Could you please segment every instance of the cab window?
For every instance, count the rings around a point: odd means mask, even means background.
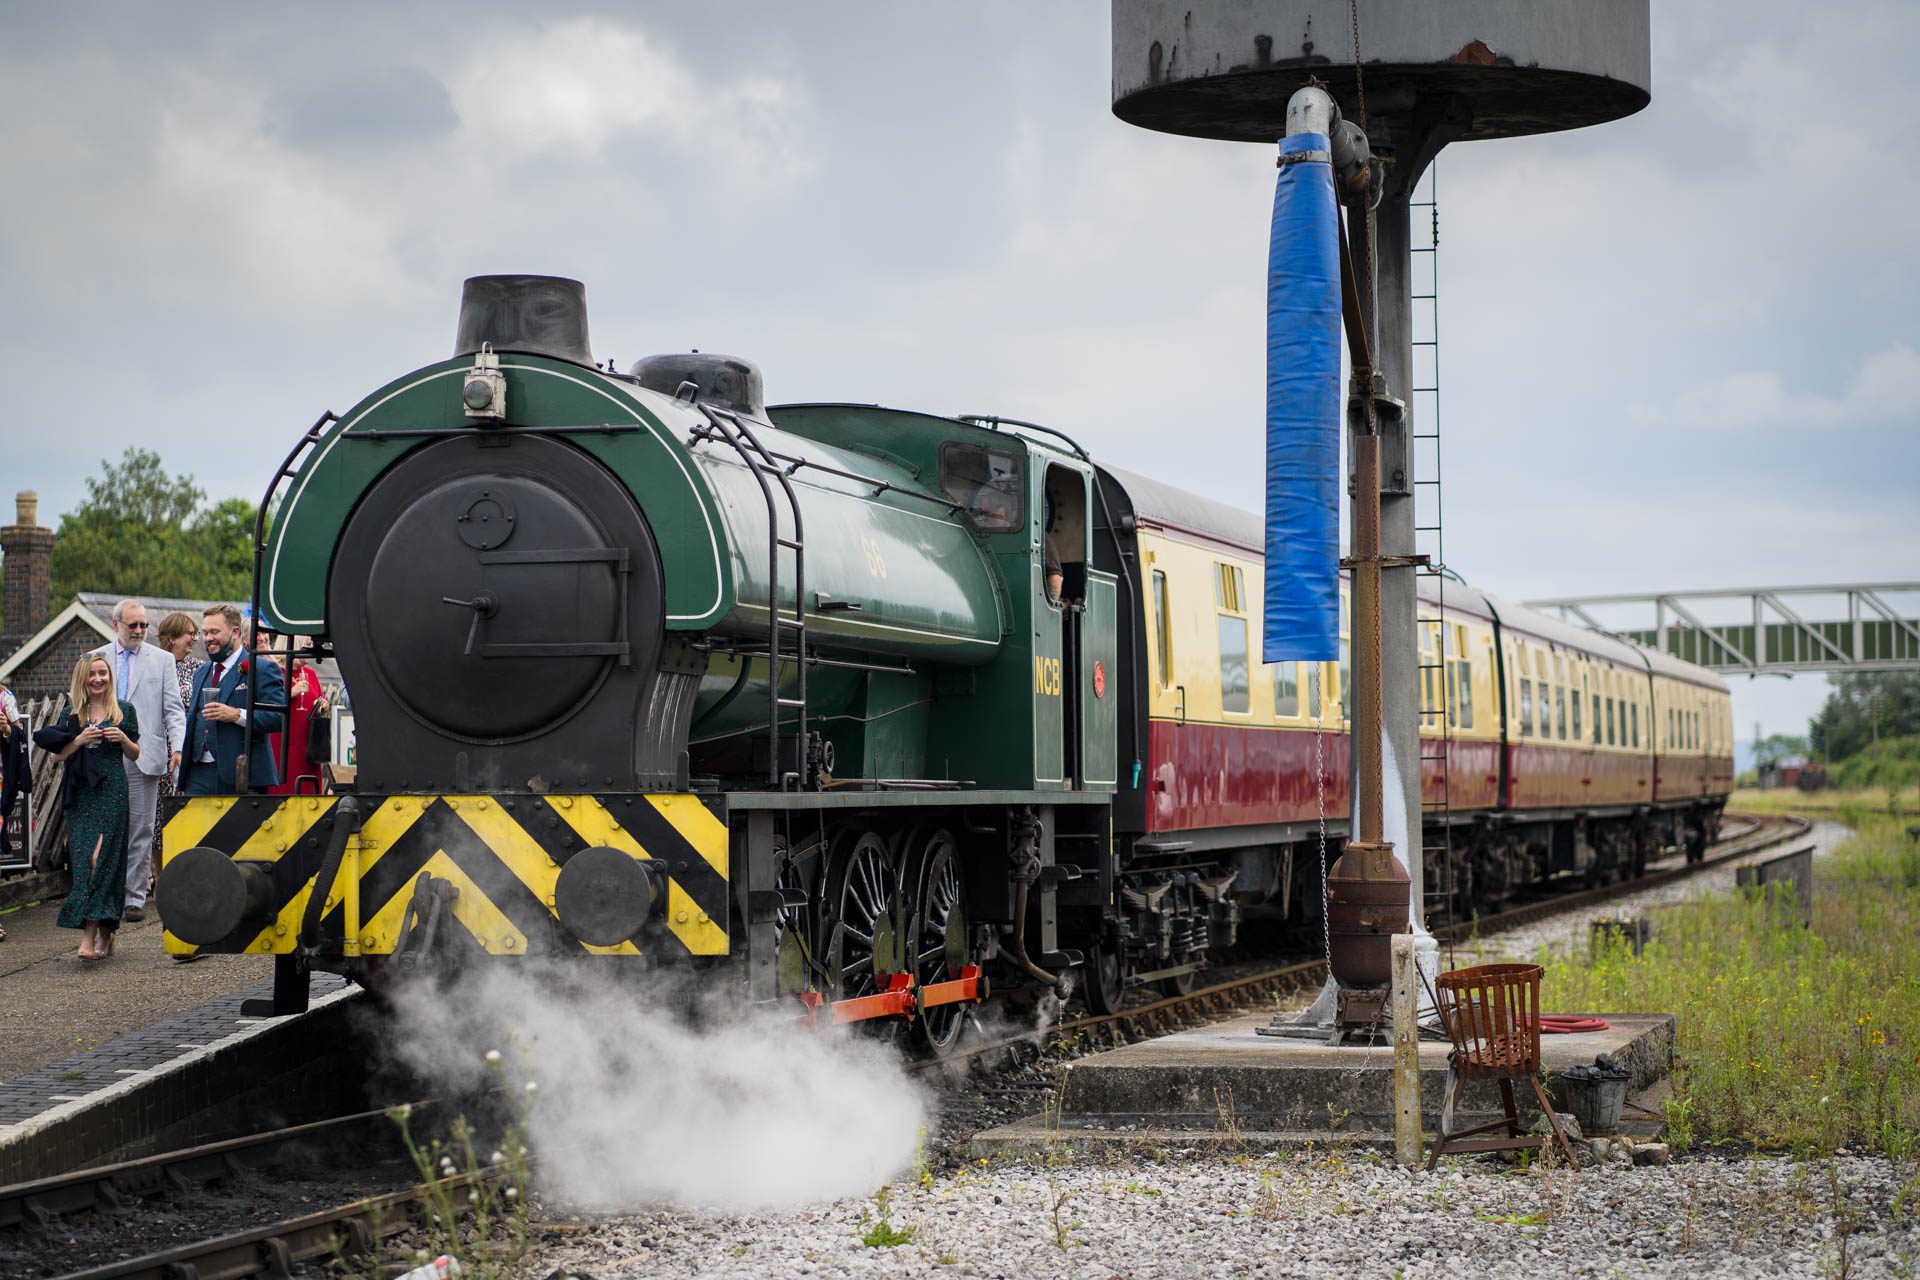
[[[976,530],[983,533],[1008,532],[1024,527],[1024,482],[1022,458],[1010,452],[950,441],[941,447],[939,480],[942,494],[960,510]]]

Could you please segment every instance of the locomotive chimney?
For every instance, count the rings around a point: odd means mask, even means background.
[[[590,347],[584,284],[574,279],[538,275],[495,275],[470,277],[464,283],[454,354],[460,356],[479,353],[484,342],[499,352],[517,352],[550,357],[589,366],[595,363]]]

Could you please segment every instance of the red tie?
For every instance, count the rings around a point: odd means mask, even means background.
[[[217,662],[212,675],[211,683],[216,686],[221,682],[224,669],[224,662]]]

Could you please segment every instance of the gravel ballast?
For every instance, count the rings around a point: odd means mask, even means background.
[[[1688,1159],[1660,1169],[1607,1164],[1578,1173],[1511,1170],[1487,1160],[1446,1162],[1436,1174],[1410,1173],[1366,1154],[1310,1152],[1101,1166],[988,1165],[891,1185],[884,1219],[909,1242],[885,1248],[862,1243],[880,1214],[875,1198],[843,1200],[810,1209],[745,1213],[667,1207],[615,1219],[571,1221],[549,1211],[533,1275],[574,1272],[595,1278],[937,1275],[997,1277],[1408,1276],[1907,1276],[1920,1240],[1909,1186],[1904,1204],[1895,1206],[1908,1172],[1878,1157],[1845,1156],[1828,1161]]]

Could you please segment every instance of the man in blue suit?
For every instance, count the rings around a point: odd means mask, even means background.
[[[241,642],[241,612],[233,605],[212,606],[203,616],[202,639],[210,660],[195,671],[187,708],[187,740],[181,764],[178,789],[186,795],[237,795],[237,764],[245,735],[248,683],[253,685],[254,708],[247,790],[260,792],[278,783],[278,773],[268,736],[283,729],[286,702],[284,673],[274,661],[253,661]]]

